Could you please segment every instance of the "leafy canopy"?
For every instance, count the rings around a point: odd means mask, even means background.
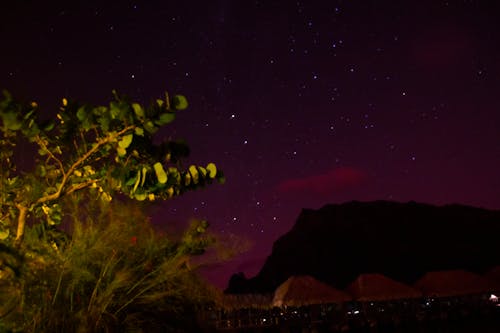
[[[5,91],[0,102],[0,187],[0,240],[12,239],[14,235],[17,242],[22,240],[26,219],[31,216],[37,222],[47,227],[56,226],[61,222],[63,214],[59,199],[80,191],[86,191],[109,202],[117,192],[139,201],[148,200],[169,199],[185,192],[211,183],[215,180],[224,181],[223,173],[211,162],[205,166],[193,165],[183,170],[180,160],[189,154],[189,148],[183,141],[168,140],[156,145],[153,141],[153,136],[161,128],[173,121],[177,112],[188,107],[187,99],[181,95],[170,97],[167,93],[164,99],[158,99],[148,106],[135,103],[113,91],[114,99],[106,106],[91,106],[62,98],[62,106],[54,119],[41,120],[38,103],[21,103]],[[18,172],[13,157],[17,144],[23,139],[34,146],[34,171],[22,174]]]

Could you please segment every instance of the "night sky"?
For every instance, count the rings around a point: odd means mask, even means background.
[[[328,203],[340,203],[353,200],[375,200],[416,201],[435,204],[460,203],[500,210],[500,22],[497,10],[487,1],[229,1],[120,1],[116,6],[106,1],[92,2],[11,1],[0,6],[0,87],[27,101],[36,100],[47,113],[57,109],[63,96],[94,104],[110,102],[113,88],[144,104],[163,95],[165,91],[184,94],[191,104],[159,137],[184,138],[192,148],[190,161],[203,165],[213,161],[225,172],[226,185],[216,185],[152,207],[153,221],[161,228],[184,225],[190,217],[207,218],[212,230],[232,245],[251,246],[250,250],[233,260],[205,270],[206,277],[219,286],[225,286],[231,273],[242,271],[249,277],[257,273],[276,239],[291,228],[302,208],[318,208]]]

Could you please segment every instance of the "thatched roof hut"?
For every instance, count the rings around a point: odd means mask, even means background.
[[[369,274],[362,274],[347,287],[346,291],[353,296],[354,299],[362,302],[369,301],[386,301],[390,300],[416,298],[421,297],[421,292],[407,285],[389,278],[381,274],[375,273],[371,273]]]
[[[340,303],[351,300],[351,296],[342,291],[336,289],[310,276],[292,276],[283,283],[275,290],[274,297],[272,302],[273,306],[281,307],[282,306],[303,306],[317,304],[336,303]]]
[[[445,271],[436,271],[427,273],[414,284],[414,287],[422,291],[423,295],[427,296],[444,297],[458,296],[472,294],[478,294],[490,291],[491,286],[488,280],[474,273],[463,270],[447,270]]]

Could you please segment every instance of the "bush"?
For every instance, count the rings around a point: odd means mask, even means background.
[[[160,331],[164,332],[193,330],[195,310],[212,299],[211,291],[193,272],[190,266],[190,257],[202,253],[213,240],[206,232],[207,224],[202,221],[194,222],[182,236],[176,240],[155,232],[145,216],[137,209],[116,200],[112,203],[94,202],[88,199],[73,203],[72,228],[67,234],[57,229],[46,229],[28,228],[23,248],[15,250],[11,247],[3,246],[1,250],[2,276],[0,280],[0,332],[61,332]]]

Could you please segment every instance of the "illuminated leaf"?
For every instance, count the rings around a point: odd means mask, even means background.
[[[126,155],[126,149],[123,148],[119,146],[119,148],[118,146],[116,150],[118,155],[118,156],[122,157]]]
[[[188,170],[192,178],[193,183],[196,184],[198,183],[199,179],[199,174],[197,169],[196,166],[192,165],[191,165]]]
[[[171,100],[171,104],[174,109],[177,110],[183,110],[187,108],[188,107],[188,103],[186,98],[182,95],[174,95]]]
[[[142,174],[140,186],[143,186],[146,178],[146,173],[147,175],[148,169],[145,167],[143,167],[142,170]]]
[[[9,229],[4,229],[6,230],[0,230],[0,240],[4,240],[8,237],[10,233]]]
[[[145,114],[143,109],[141,105],[137,103],[133,103],[132,106],[137,117],[141,119],[144,118]]]
[[[159,183],[163,184],[167,182],[167,175],[164,170],[162,165],[160,162],[156,162],[153,166],[155,172]]]
[[[140,183],[141,177],[141,171],[139,170],[137,171],[136,180],[134,186],[132,190],[132,193],[134,193],[137,189]]]
[[[209,163],[206,168],[209,174],[209,177],[213,179],[214,178],[216,177],[217,173],[217,168],[215,164],[213,163]]]
[[[147,132],[152,134],[152,133],[156,132],[157,128],[156,127],[153,123],[152,121],[147,121],[146,123],[145,121],[144,128]]]
[[[121,141],[118,142],[119,147],[123,148],[125,149],[129,147],[129,146],[132,142],[133,136],[133,134],[128,134],[123,136]]]
[[[147,197],[148,196],[144,193],[135,193],[134,196],[136,200],[140,201],[144,201]]]
[[[165,112],[160,115],[159,119],[154,122],[159,125],[161,125],[159,126],[165,125],[171,122],[175,119],[175,114],[171,112]]]
[[[207,174],[207,170],[204,168],[199,166],[198,168],[197,166],[197,168],[199,172],[202,176],[204,178],[205,178]]]
[[[191,183],[191,177],[190,173],[186,173],[184,176],[184,184],[185,186],[189,186]]]
[[[139,136],[144,136],[144,132],[143,128],[139,127],[136,127],[135,130],[135,134]]]

